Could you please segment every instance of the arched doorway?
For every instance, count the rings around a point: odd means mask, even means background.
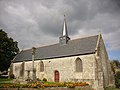
[[[54,80],[55,82],[59,82],[59,72],[56,70],[54,73]]]

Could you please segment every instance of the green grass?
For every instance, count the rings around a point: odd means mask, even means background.
[[[0,78],[0,83],[10,83],[10,81],[14,80],[12,79],[4,78]]]
[[[111,86],[107,87],[106,86],[105,90],[116,90],[115,87]]]

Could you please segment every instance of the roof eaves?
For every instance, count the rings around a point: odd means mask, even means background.
[[[37,60],[41,60],[52,59],[58,58],[69,57],[82,55],[95,54],[95,51],[87,53],[85,53],[72,55],[68,55],[56,56],[50,57],[40,58],[36,58],[35,61]],[[18,60],[12,62],[14,63],[26,61],[32,61],[32,59],[28,59],[30,60]]]
[[[15,61],[16,57],[21,53],[24,51],[22,50],[19,52],[18,53],[13,59],[12,61],[11,59],[11,63]]]

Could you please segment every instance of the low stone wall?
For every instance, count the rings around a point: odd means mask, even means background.
[[[39,90],[91,90],[93,89],[89,86],[83,86],[81,87],[70,88],[64,87],[50,87],[42,89]]]
[[[52,87],[42,88],[36,89],[38,88],[0,88],[0,90],[93,90],[91,86],[82,86],[80,87],[71,88],[63,87]]]
[[[80,87],[76,87],[75,90],[80,90],[78,89],[83,90],[93,90],[92,87],[93,86],[82,86]]]

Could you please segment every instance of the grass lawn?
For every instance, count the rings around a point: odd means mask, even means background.
[[[10,81],[14,80],[12,79],[4,78],[0,78],[0,83],[10,83]]]

